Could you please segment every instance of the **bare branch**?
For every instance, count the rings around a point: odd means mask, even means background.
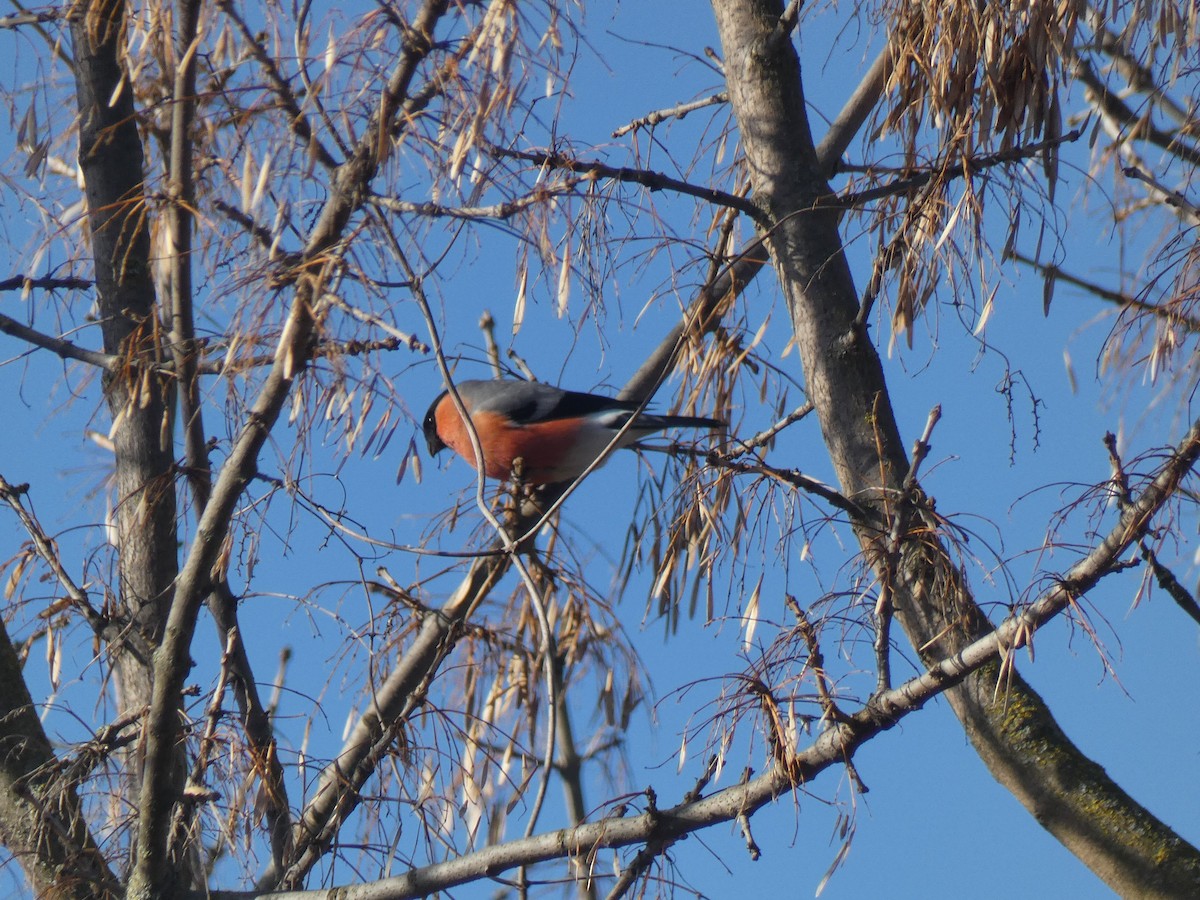
[[[382,341],[370,342],[362,342],[360,347],[348,342],[325,348],[322,352],[333,353],[333,352],[354,354],[376,349],[396,349],[401,345],[410,350],[424,354],[430,353],[431,348],[413,334],[406,333],[396,328],[380,317],[353,306],[336,294],[327,293],[324,299],[357,320],[387,333],[390,337]]]
[[[1161,196],[1167,204],[1178,209],[1186,215],[1188,220],[1194,224],[1200,224],[1200,207],[1191,201],[1179,191],[1169,188],[1137,166],[1125,166],[1122,171],[1129,178],[1143,182],[1152,188],[1153,192]]]
[[[42,277],[32,277],[20,275],[0,280],[0,291],[20,290],[24,292],[35,288],[49,291],[60,290],[86,290],[94,287],[94,283],[86,279],[74,277],[61,278],[48,276]]]
[[[623,868],[617,880],[606,896],[606,900],[618,900],[629,892],[657,858],[669,850],[675,840],[657,839],[648,841],[629,864]],[[682,800],[684,804],[693,803],[700,798],[719,768],[719,757],[711,756],[705,769],[695,784]],[[648,788],[646,792],[648,810],[646,815],[650,817],[657,815],[657,798],[653,790]],[[624,813],[619,811],[614,818],[624,818]]]
[[[672,107],[652,112],[614,130],[611,136],[616,139],[631,132],[645,128],[651,128],[669,119],[683,119],[691,112],[711,106],[723,104],[728,102],[728,93],[723,91],[716,94],[697,100],[680,103]]]
[[[1167,132],[1157,127],[1145,117],[1136,115],[1126,102],[1105,84],[1086,60],[1078,59],[1077,63],[1078,77],[1089,88],[1091,104],[1112,124],[1114,137],[1120,140],[1143,140],[1194,166],[1200,165],[1200,149],[1185,140],[1181,134]]]
[[[951,159],[936,163],[923,172],[896,180],[888,184],[855,192],[827,196],[817,201],[813,208],[855,209],[871,202],[893,196],[908,194],[917,190],[935,179],[947,177],[969,177],[987,169],[1035,157],[1052,148],[1078,140],[1082,135],[1081,129],[1075,129],[1060,136],[994,153],[965,159]]]
[[[293,92],[278,67],[276,60],[268,55],[265,48],[240,14],[234,9],[232,0],[217,0],[216,6],[234,23],[267,79],[268,83],[287,113],[290,126],[295,135],[305,142],[306,148],[323,167],[330,170],[336,169],[338,164],[316,134]]]
[[[735,456],[745,452],[754,450],[767,444],[777,435],[791,425],[805,418],[813,412],[814,407],[811,401],[807,401],[768,428],[744,440],[738,439],[736,448],[727,452],[725,456]]]
[[[835,173],[841,157],[882,96],[894,63],[892,48],[884,46],[843,108],[828,129],[825,135],[815,149],[818,160],[827,177]]]
[[[473,219],[508,219],[532,207],[544,204],[556,197],[574,194],[580,185],[592,185],[597,180],[589,174],[581,177],[566,178],[556,183],[540,185],[527,195],[513,200],[487,206],[465,207],[452,207],[432,202],[415,202],[380,196],[373,197],[371,202],[380,208],[394,212],[434,218]]]
[[[615,167],[596,161],[584,161],[556,151],[520,151],[489,145],[487,150],[497,156],[527,161],[538,167],[584,173],[584,180],[598,181],[604,179],[643,186],[652,191],[667,190],[701,199],[713,204],[738,210],[758,222],[765,222],[763,211],[752,202],[734,194],[705,186],[688,183],[655,171],[626,167]]]
[[[43,11],[41,12],[27,12],[15,15],[0,17],[0,29],[15,29],[26,25],[39,24],[58,20],[63,17],[60,11]]]
[[[1118,37],[1107,25],[1107,18],[1092,5],[1088,4],[1087,18],[1097,37],[1099,49],[1112,59],[1114,68],[1118,71],[1132,89],[1144,94],[1154,103],[1161,106],[1170,116],[1183,126],[1190,127],[1191,117],[1188,111],[1177,102],[1158,84],[1154,75],[1141,61],[1132,55]]]
[[[1085,290],[1099,298],[1122,307],[1145,311],[1163,319],[1172,324],[1179,324],[1194,333],[1200,333],[1200,320],[1181,313],[1177,310],[1150,303],[1127,294],[1112,290],[1089,280],[1065,271],[1057,265],[1039,262],[1015,250],[1010,251],[1010,256],[1017,261],[1029,266],[1044,275],[1049,276]]]
[[[780,16],[773,33],[773,37],[778,40],[788,39],[792,31],[797,27],[800,11],[803,5],[803,0],[789,0],[788,5]]]
[[[1198,623],[1200,623],[1200,605],[1169,569],[1161,563],[1147,538],[1143,535],[1138,542],[1141,556],[1148,564],[1160,587],[1165,590],[1181,609]],[[1124,512],[1132,506],[1133,502],[1128,477],[1124,469],[1118,449],[1116,436],[1109,431],[1104,437],[1104,444],[1108,452],[1111,466],[1113,471],[1112,484],[1119,508]]]
[[[44,334],[21,323],[4,314],[0,314],[0,332],[10,335],[37,347],[49,350],[64,359],[70,359],[86,363],[110,372],[115,371],[123,364],[121,360],[108,354],[84,348],[63,339]]]
[[[1144,539],[1141,543],[1141,555],[1150,567],[1158,584],[1186,614],[1200,625],[1200,604],[1168,567],[1162,564],[1154,550]]]
[[[739,462],[720,454],[710,453],[705,457],[708,464],[740,474],[760,475],[820,497],[833,506],[849,514],[853,520],[864,522],[871,520],[872,515],[866,508],[838,492],[830,486],[803,474],[799,469],[774,467],[762,462],[752,463]]]

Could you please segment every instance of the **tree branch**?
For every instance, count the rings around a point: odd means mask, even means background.
[[[1124,100],[1109,89],[1086,60],[1078,59],[1076,63],[1078,77],[1088,87],[1092,94],[1091,100],[1096,109],[1115,126],[1114,136],[1120,140],[1144,140],[1194,167],[1200,164],[1200,149],[1187,142],[1178,134],[1167,132],[1153,125],[1148,118],[1136,115]]]
[[[710,203],[734,209],[759,222],[763,221],[763,212],[753,203],[743,197],[716,189],[689,183],[655,171],[626,167],[615,167],[596,161],[584,161],[556,151],[519,151],[488,144],[487,151],[497,156],[526,161],[538,167],[584,173],[584,180],[608,179],[621,183],[637,184],[652,191],[667,190],[704,200]]]
[[[614,138],[619,138],[631,132],[645,128],[651,128],[669,119],[683,119],[691,112],[711,106],[723,104],[728,102],[728,92],[719,93],[697,100],[680,103],[672,107],[654,111],[614,130],[611,135]]]
[[[1040,262],[1015,250],[1010,251],[1010,257],[1018,262],[1029,266],[1041,274],[1080,288],[1103,300],[1125,308],[1141,310],[1163,319],[1171,324],[1180,324],[1193,333],[1200,333],[1200,321],[1196,318],[1162,306],[1144,301],[1130,295],[1110,289],[1082,277],[1072,274],[1053,264]]]
[[[894,64],[894,57],[890,46],[884,46],[841,111],[831,124],[815,150],[819,162],[827,177],[832,176],[850,143],[866,121],[882,96]]]
[[[65,340],[45,334],[29,327],[4,314],[0,314],[0,332],[22,340],[36,347],[49,350],[63,359],[70,359],[86,363],[110,372],[114,372],[123,364],[118,357],[105,353],[84,348]]]
[[[291,129],[295,135],[305,142],[306,149],[322,166],[331,171],[336,170],[338,163],[316,134],[287,81],[280,72],[275,59],[268,55],[264,46],[239,13],[234,9],[232,0],[216,0],[216,5],[234,24],[242,36],[244,44],[261,68],[271,89],[284,108]]]
[[[465,207],[454,207],[429,201],[421,202],[406,201],[391,197],[375,196],[370,200],[375,206],[392,212],[432,218],[471,219],[508,219],[533,206],[544,204],[557,197],[573,194],[579,185],[592,185],[597,179],[589,175],[564,179],[556,184],[539,185],[527,195],[513,200],[485,206]]]

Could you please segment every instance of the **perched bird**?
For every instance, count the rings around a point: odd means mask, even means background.
[[[725,424],[712,418],[638,414],[639,403],[587,393],[568,391],[545,384],[515,380],[469,380],[456,383],[457,391],[476,429],[483,454],[486,475],[498,479],[511,479],[515,460],[522,460],[520,476],[525,483],[539,485],[570,481],[582,474],[599,456],[630,418],[634,420],[615,446],[628,447],[649,433],[675,427],[716,428]],[[435,398],[424,419],[423,429],[431,456],[448,447],[475,466],[475,455],[467,428],[447,390]]]

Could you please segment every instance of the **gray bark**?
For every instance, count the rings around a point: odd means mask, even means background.
[[[124,73],[119,59],[124,39],[124,4],[118,1],[81,4],[71,21],[79,123],[79,160],[84,176],[96,280],[97,302],[105,352],[119,358],[120,366],[104,375],[105,396],[115,423],[115,525],[120,578],[119,609],[151,648],[159,644],[178,566],[170,397],[172,382],[151,368],[164,360],[150,261],[149,215],[144,188],[143,152],[129,85],[117,92]],[[123,711],[148,705],[152,688],[149,658],[114,648]]]
[[[844,493],[869,510],[875,518],[856,527],[861,545],[881,578],[894,579],[897,619],[926,662],[950,656],[992,629],[942,547],[928,538],[906,541],[897,570],[890,572],[881,546],[890,527],[890,500],[901,496],[909,464],[893,414],[880,360],[865,330],[855,325],[858,298],[840,240],[836,213],[813,208],[829,190],[816,156],[806,114],[799,62],[789,35],[777,28],[784,5],[776,0],[712,0],[724,51],[729,94],[757,201],[773,223],[767,243],[789,310],[811,400]],[[996,696],[997,665],[993,662],[946,694],[974,747],[996,778],[1060,841],[1122,896],[1193,897],[1200,886],[1200,854],[1121,790],[1064,735],[1040,697],[1017,675],[1006,693]]]
[[[0,618],[0,720],[5,724],[0,746],[0,843],[21,863],[35,895],[42,898],[92,900],[114,896],[115,881],[88,830],[67,767],[59,765],[25,684],[20,664],[6,629]]]

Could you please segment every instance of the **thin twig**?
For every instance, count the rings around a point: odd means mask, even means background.
[[[266,48],[243,18],[234,8],[231,0],[217,0],[216,6],[237,28],[248,51],[258,63],[265,76],[269,86],[288,114],[287,118],[292,131],[305,142],[306,149],[325,169],[334,170],[338,164],[316,135],[287,80],[279,71],[277,61],[268,54]],[[333,133],[335,140],[339,140],[336,128]]]
[[[324,296],[330,303],[357,320],[383,331],[410,350],[422,353],[430,353],[430,347],[415,335],[404,332],[396,328],[378,316],[360,309],[348,303],[339,295],[328,293]]]
[[[63,566],[53,542],[46,534],[37,519],[24,505],[21,498],[28,493],[28,485],[12,485],[0,474],[0,498],[14,511],[38,554],[64,591],[74,607],[80,611],[95,633],[104,635],[111,625],[110,620],[95,609],[85,591],[77,585]],[[148,647],[141,643],[139,651],[148,657]],[[140,633],[135,629],[131,629],[131,638],[140,637]]]
[[[493,372],[493,377],[498,379],[502,377],[502,369],[498,345],[495,336],[495,320],[489,310],[485,310],[480,318],[479,326],[484,338],[487,356],[488,360]]]
[[[44,23],[59,20],[64,12],[58,11],[50,12],[29,12],[15,15],[0,17],[0,29],[13,29],[28,25]]]
[[[1137,166],[1126,166],[1121,170],[1126,177],[1143,182],[1148,185],[1163,198],[1164,202],[1186,213],[1193,222],[1200,221],[1200,206],[1198,206],[1179,191],[1163,185],[1160,181]]]
[[[814,406],[811,401],[807,401],[790,413],[769,427],[747,439],[738,439],[734,448],[722,455],[729,457],[754,450],[765,445],[784,429],[806,417],[814,411]]]
[[[1148,565],[1157,582],[1187,615],[1200,625],[1200,604],[1182,584],[1170,569],[1161,563],[1149,541],[1143,536],[1138,542],[1141,556]],[[1103,441],[1109,455],[1110,464],[1113,472],[1112,479],[1113,494],[1121,511],[1125,512],[1133,502],[1128,479],[1117,446],[1116,436],[1109,431],[1104,437]]]
[[[617,880],[606,896],[606,900],[618,900],[628,892],[645,872],[657,857],[663,854],[675,842],[676,838],[649,840],[628,865],[623,868]],[[719,758],[714,754],[709,759],[704,771],[684,797],[681,806],[698,803],[719,766]],[[657,799],[652,789],[647,789],[646,793],[648,805],[645,817],[653,822],[657,813]]]
[[[1034,269],[1039,273],[1073,285],[1091,293],[1101,299],[1119,306],[1146,311],[1174,323],[1182,324],[1193,332],[1200,332],[1200,319],[1184,315],[1165,307],[1143,301],[1130,295],[1111,289],[1068,272],[1053,264],[1039,262],[1013,249],[1009,254],[1011,258]]]
[[[841,194],[829,194],[817,201],[813,207],[821,209],[853,209],[874,201],[913,192],[935,179],[949,174],[955,177],[968,177],[990,168],[1031,158],[1049,149],[1078,140],[1082,135],[1081,129],[1075,129],[1060,136],[982,156],[936,161],[922,171],[873,188]]]
[[[856,521],[867,522],[872,519],[871,513],[864,507],[824,483],[805,475],[798,469],[779,468],[768,465],[764,462],[748,463],[729,459],[720,454],[711,452],[705,455],[706,462],[710,465],[740,474],[760,475],[812,494],[821,498],[835,507],[847,513]]]
[[[941,406],[937,405],[930,411],[922,434],[913,447],[909,468],[902,483],[901,493],[892,509],[891,522],[884,554],[884,575],[874,613],[876,635],[874,645],[877,669],[877,694],[891,689],[890,647],[890,628],[894,607],[892,597],[904,542],[907,538],[917,496],[920,491],[918,484],[919,469],[929,452],[932,432],[941,416]]]
[[[145,716],[149,708],[144,706],[139,709],[129,711],[96,730],[91,739],[74,747],[70,755],[59,757],[53,764],[54,769],[63,772],[70,784],[81,784],[86,775],[117,751],[138,740],[140,733],[136,730],[128,730]]]
[[[669,119],[683,119],[691,112],[714,105],[724,104],[728,102],[728,91],[721,92],[698,100],[683,102],[671,107],[654,111],[614,130],[611,135],[614,138],[619,138],[631,132],[645,128],[651,128]]]

